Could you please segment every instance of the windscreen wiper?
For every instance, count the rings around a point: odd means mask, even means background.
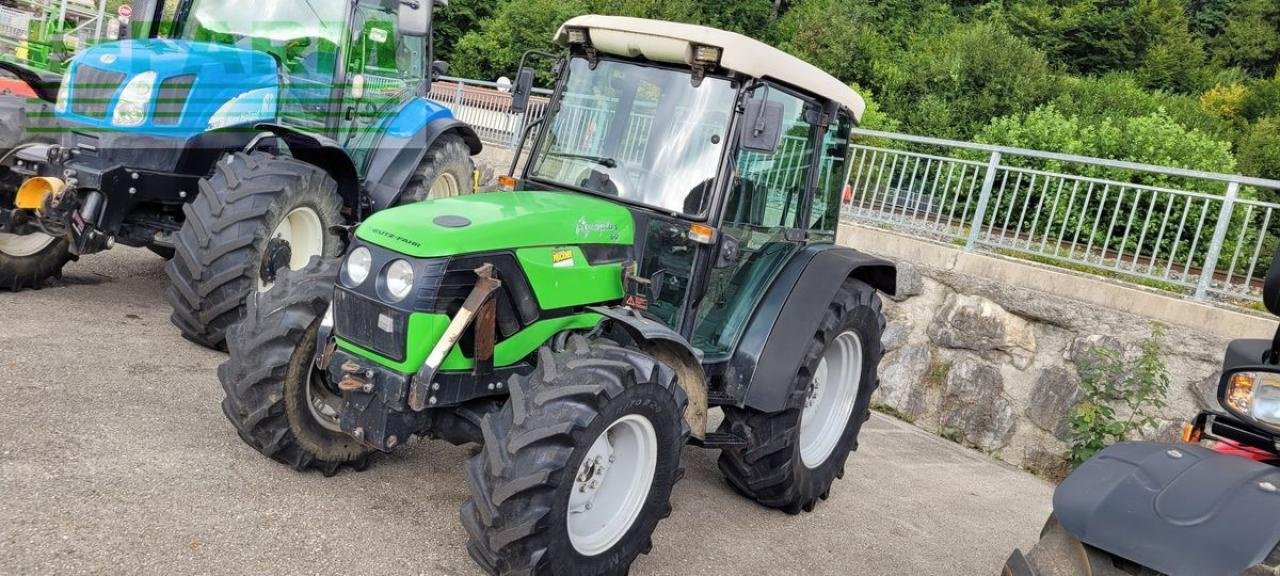
[[[615,159],[606,157],[591,155],[553,153],[554,158],[555,157],[590,161],[608,168],[615,168],[619,165]]]

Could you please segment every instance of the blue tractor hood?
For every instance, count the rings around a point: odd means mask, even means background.
[[[268,53],[225,45],[174,40],[152,39],[125,41],[94,46],[79,53],[72,61],[66,77],[65,104],[58,107],[58,117],[74,125],[148,135],[186,138],[214,129],[274,120],[278,106],[280,87],[278,61]],[[132,81],[147,73],[155,73],[151,98],[145,105],[145,119],[139,125],[124,126],[113,123],[113,117]]]

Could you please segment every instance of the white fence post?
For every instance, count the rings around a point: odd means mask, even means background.
[[[1234,212],[1234,206],[1238,196],[1240,186],[1239,182],[1231,181],[1228,186],[1222,205],[1218,220],[1193,298],[1197,301],[1204,301],[1207,297],[1216,269]],[[1190,259],[1195,255],[1189,255]]]
[[[1003,155],[998,151],[993,151],[990,158],[974,216],[964,250],[971,252],[975,250],[980,232],[983,224],[999,167]]]

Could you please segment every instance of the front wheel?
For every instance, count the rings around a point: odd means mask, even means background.
[[[780,509],[792,514],[812,510],[820,499],[827,499],[834,480],[842,476],[850,451],[856,448],[858,432],[869,415],[869,396],[877,385],[877,368],[881,355],[880,339],[885,324],[880,301],[872,286],[850,278],[840,287],[809,343],[806,356],[792,382],[787,409],[773,414],[746,408],[726,407],[721,430],[748,440],[744,446],[723,450],[718,465],[732,488],[763,505]]]
[[[683,416],[688,400],[670,368],[641,352],[578,336],[571,339],[566,352],[541,351],[538,368],[527,378],[512,378],[509,403],[501,411],[483,420],[484,450],[468,463],[468,479],[473,493],[460,512],[470,538],[469,553],[489,574],[566,574],[599,575],[625,574],[633,561],[651,548],[651,536],[659,521],[671,513],[669,500],[674,483],[681,477],[680,452],[690,433]]]
[[[27,235],[16,235],[0,233],[0,288],[13,291],[17,291],[27,288],[39,288],[47,279],[60,277],[65,264],[72,260],[66,240],[39,233]]]
[[[314,365],[319,327],[331,298],[339,267],[338,260],[316,260],[299,272],[284,271],[272,291],[253,294],[248,301],[246,318],[228,334],[229,358],[217,370],[225,395],[222,405],[224,414],[236,429],[243,441],[264,455],[299,470],[318,469],[328,475],[334,474],[342,464],[362,469],[372,451],[340,430],[339,417],[342,404],[340,393],[327,385],[325,374]]]
[[[171,320],[188,340],[210,348],[225,349],[226,331],[244,316],[246,299],[253,293],[269,290],[281,270],[299,270],[313,258],[336,258],[342,251],[341,239],[328,231],[343,222],[337,182],[320,168],[294,159],[257,152],[228,155],[218,161],[212,177],[201,181],[199,197],[184,207],[185,223],[175,238],[175,254],[166,267],[171,284],[166,297],[173,309]]]

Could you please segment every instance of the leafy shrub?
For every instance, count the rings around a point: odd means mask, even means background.
[[[1164,329],[1160,324],[1153,324],[1151,335],[1140,343],[1137,357],[1128,361],[1121,352],[1100,345],[1087,351],[1077,361],[1083,398],[1070,415],[1071,435],[1068,457],[1074,468],[1107,446],[1158,427],[1158,416],[1167,403],[1166,398],[1170,382],[1167,371],[1159,356],[1163,345]]]

